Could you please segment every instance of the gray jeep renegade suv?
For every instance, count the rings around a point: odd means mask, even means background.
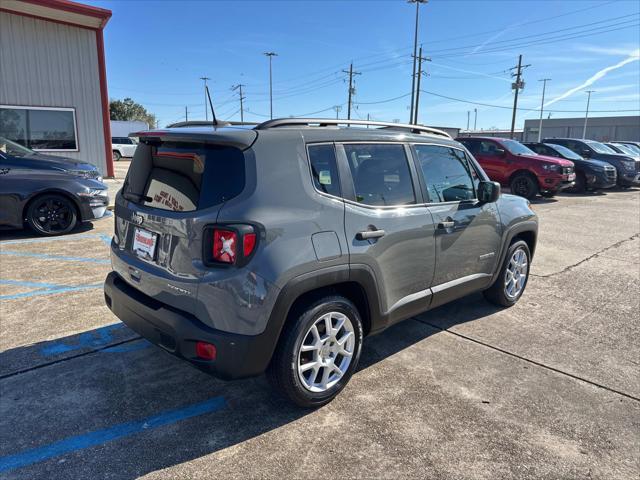
[[[500,193],[500,185],[490,181],[469,152],[445,133],[428,127],[339,120],[279,119],[251,127],[223,126],[161,130],[138,133],[140,141],[123,188],[117,195],[115,233],[111,246],[112,270],[104,286],[106,304],[124,323],[153,343],[203,369],[227,380],[266,373],[277,389],[299,405],[317,407],[330,401],[343,389],[357,367],[364,337],[381,331],[395,323],[475,291],[483,291],[487,299],[502,306],[513,306],[525,289],[537,236],[537,218],[526,199]]]

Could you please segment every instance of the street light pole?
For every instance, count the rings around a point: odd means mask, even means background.
[[[419,7],[421,3],[427,3],[427,0],[406,0],[410,3],[416,3],[415,25],[414,36],[413,59],[412,80],[411,95],[411,99],[410,116],[409,123],[412,123],[414,118],[415,85],[416,81],[416,67],[417,55],[418,33],[419,11]]]
[[[467,111],[467,125],[466,130],[469,131],[470,121],[470,111]]]
[[[547,81],[551,81],[550,77],[538,80],[543,82],[543,87],[541,104],[540,113],[539,126],[538,139],[538,143],[540,143],[541,142],[542,134],[543,112],[545,95],[546,85]]]
[[[206,91],[207,85],[207,81],[211,79],[210,78],[205,76],[199,78],[204,81],[205,101],[205,120],[208,121],[208,117],[207,100],[207,95]]]
[[[278,54],[274,52],[266,52],[263,54],[269,58],[269,77],[270,99],[270,118],[273,119],[273,108],[272,87],[272,57],[274,56],[278,56]]]
[[[477,129],[477,108],[474,108],[474,131],[478,130]]]
[[[583,130],[582,139],[585,139],[586,137],[587,122],[589,110],[590,100],[591,93],[592,93],[596,92],[593,90],[587,90],[586,93],[588,93],[587,105],[586,108],[584,125]]]

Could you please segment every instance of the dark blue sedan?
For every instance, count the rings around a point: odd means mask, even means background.
[[[27,225],[40,235],[60,235],[72,231],[79,223],[98,219],[105,216],[108,204],[108,191],[97,168],[93,165],[55,156],[43,155],[0,136],[0,227],[9,228],[23,228]]]

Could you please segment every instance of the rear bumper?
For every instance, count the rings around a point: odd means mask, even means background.
[[[162,303],[144,294],[128,284],[114,271],[107,275],[104,286],[105,301],[114,314],[129,327],[141,336],[172,354],[187,361],[198,368],[226,380],[255,376],[264,372],[271,358],[277,338],[269,328],[264,334],[252,336],[226,333],[212,328],[199,321],[195,316]],[[212,361],[200,360],[196,354],[196,341],[203,341],[215,345],[217,352],[216,359]]]

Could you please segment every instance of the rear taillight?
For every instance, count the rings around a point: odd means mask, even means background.
[[[213,260],[219,262],[231,264],[235,262],[237,254],[237,233],[231,230],[217,229],[213,229]]]
[[[256,233],[246,233],[243,237],[243,253],[244,257],[249,257],[253,251],[255,247],[256,243]]]
[[[257,233],[252,225],[234,224],[232,225],[218,225],[206,227],[204,237],[204,258],[205,264],[212,266],[219,265],[225,265],[244,266],[249,260],[251,256],[256,249],[258,238]]]

